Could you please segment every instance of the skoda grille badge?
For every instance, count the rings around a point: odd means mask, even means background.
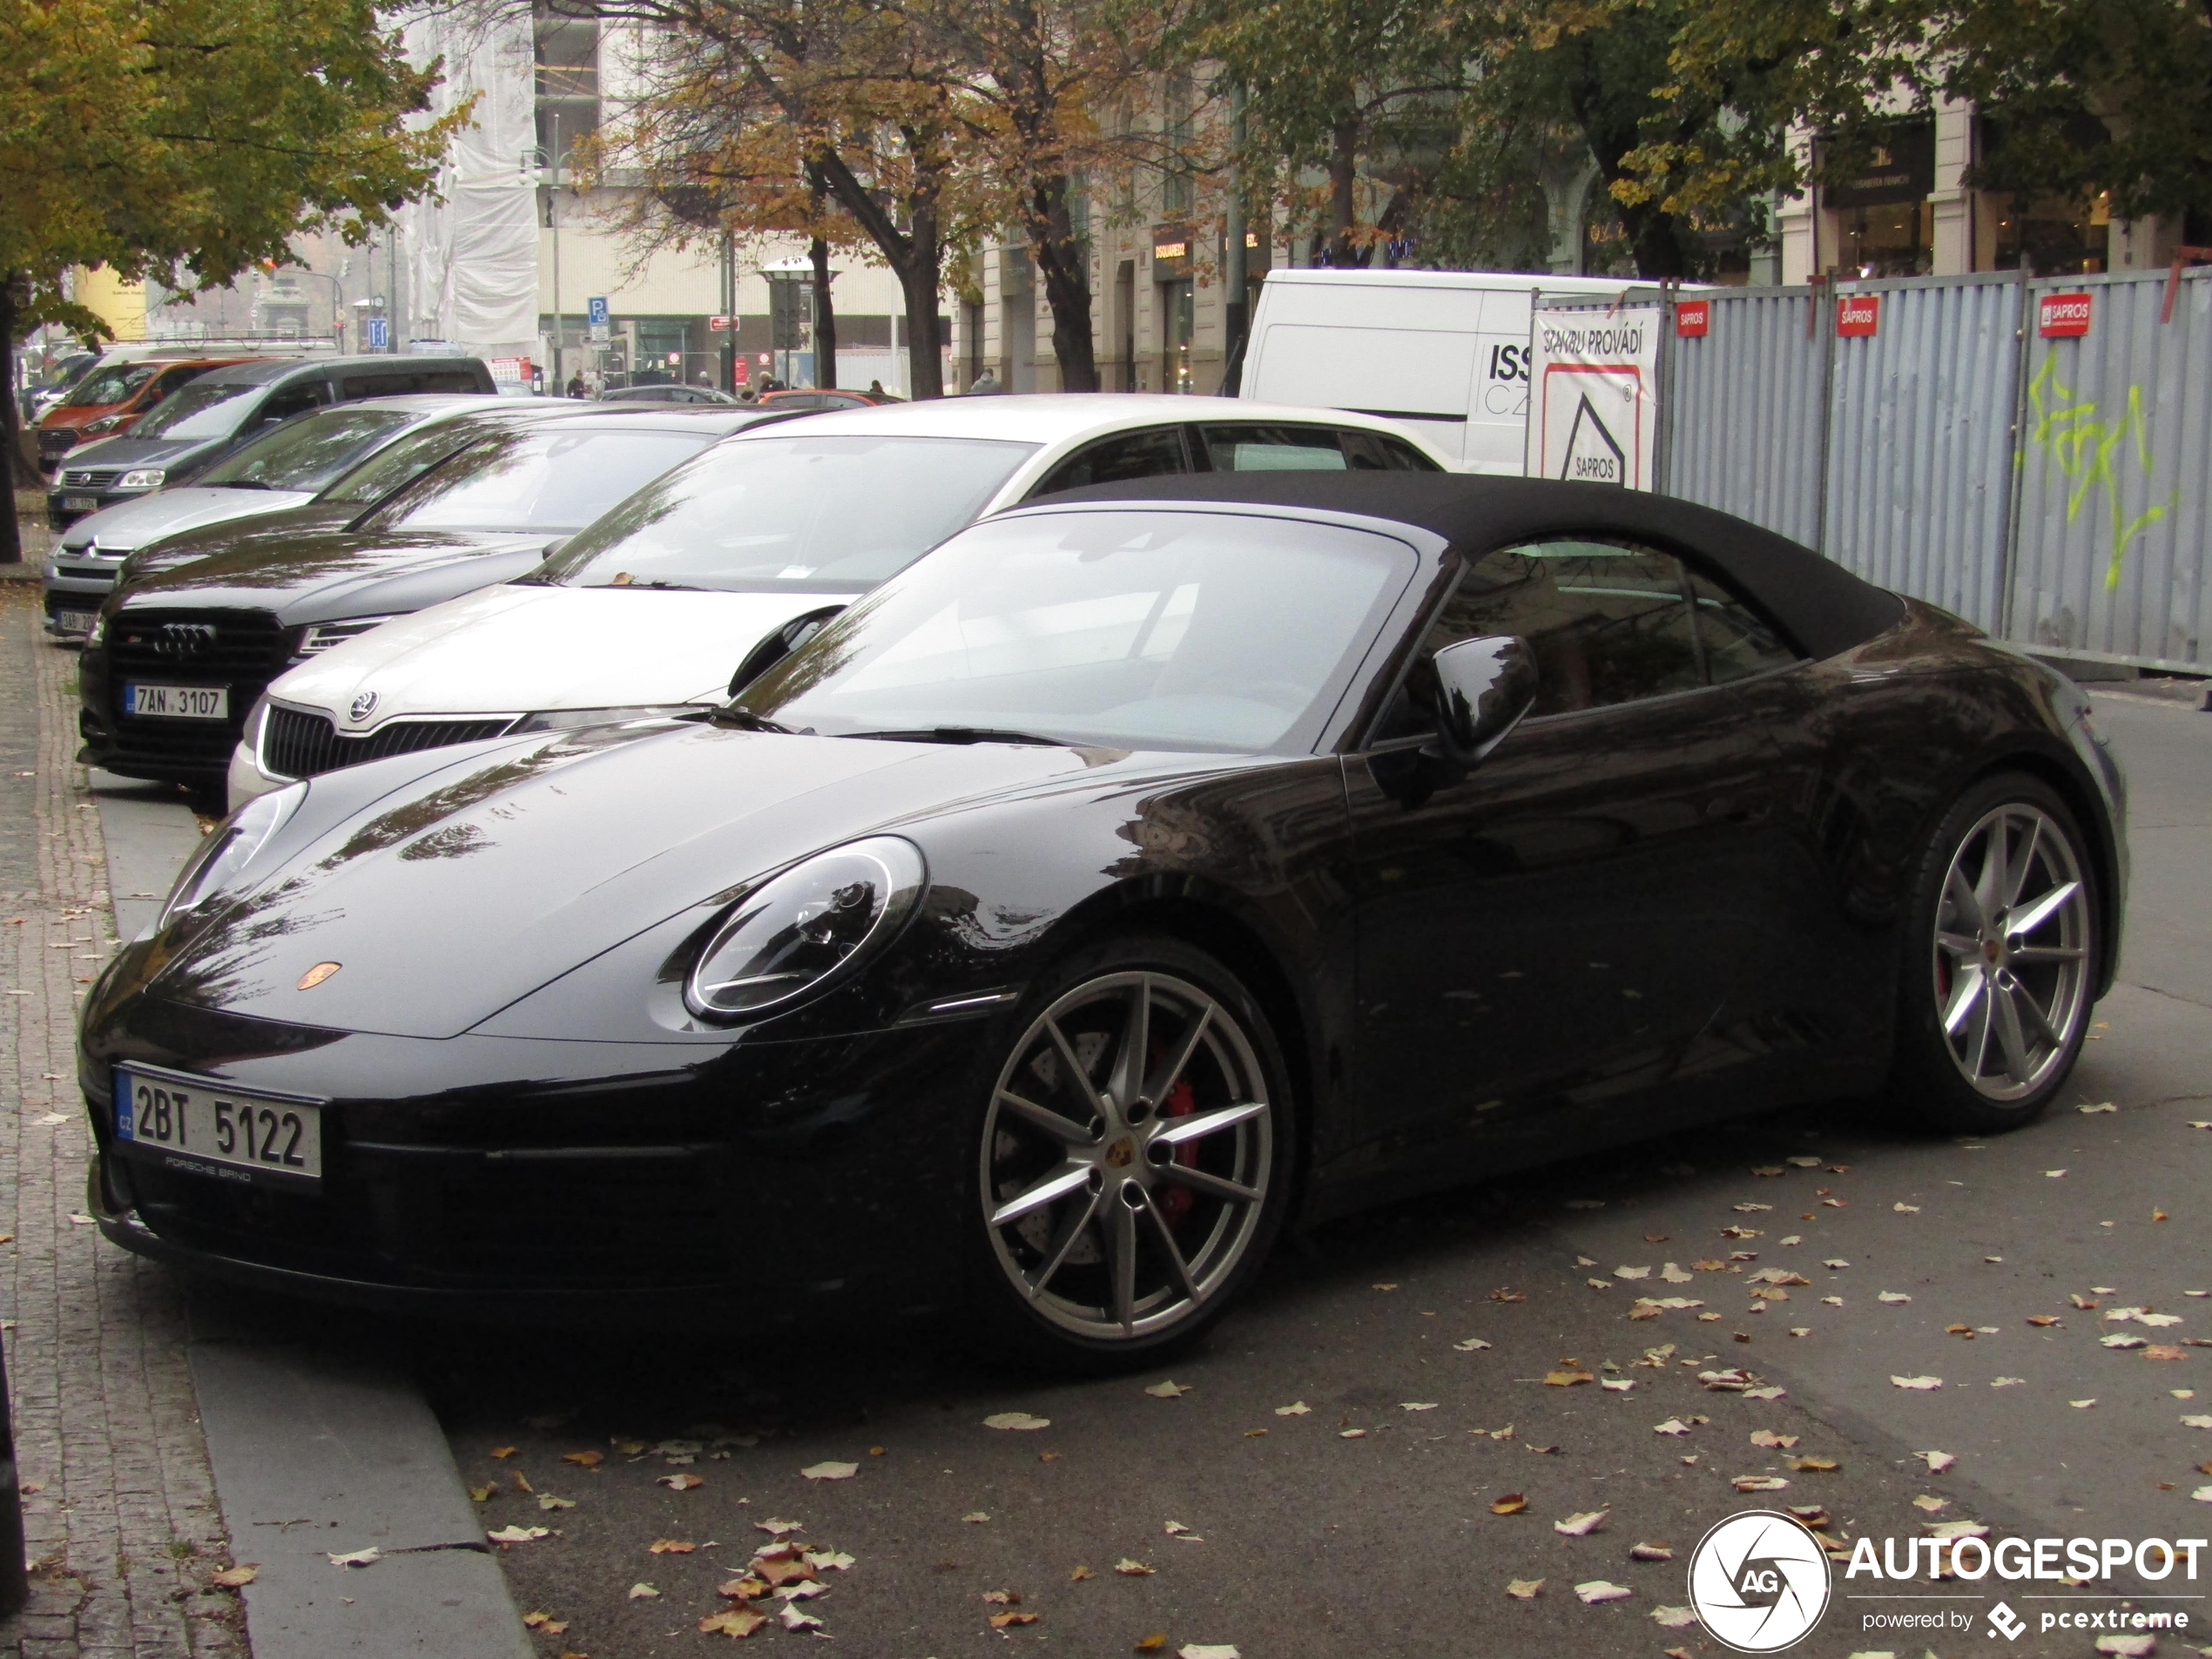
[[[350,705],[349,719],[351,723],[358,725],[365,721],[373,712],[378,702],[378,694],[374,691],[364,691],[356,695]]]

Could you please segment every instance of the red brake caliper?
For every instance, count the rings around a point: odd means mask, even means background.
[[[1171,1230],[1179,1224],[1191,1206],[1195,1195],[1187,1188],[1175,1184],[1160,1191],[1154,1202]],[[1161,1110],[1163,1116],[1170,1117],[1187,1116],[1196,1109],[1195,1095],[1188,1081],[1181,1081],[1170,1091]],[[1197,1149],[1195,1143],[1178,1146],[1172,1154],[1175,1161],[1189,1168],[1197,1166]]]

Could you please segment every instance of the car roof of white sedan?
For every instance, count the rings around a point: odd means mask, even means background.
[[[1171,421],[1276,420],[1338,425],[1407,436],[1401,426],[1347,410],[1271,404],[1218,397],[1112,393],[968,395],[811,413],[792,428],[791,435],[857,432],[1008,440],[1049,445],[1073,438]]]

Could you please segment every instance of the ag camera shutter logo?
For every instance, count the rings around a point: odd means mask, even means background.
[[[1813,1629],[1826,1608],[1831,1588],[1830,1561],[1816,1536],[1794,1517],[1771,1511],[1749,1511],[1730,1517],[1710,1530],[1693,1552],[1689,1568],[1688,1596],[1706,1632],[1731,1650],[1752,1654],[1777,1653],[1795,1644]]]

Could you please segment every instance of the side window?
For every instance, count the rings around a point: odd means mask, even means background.
[[[1701,574],[1689,570],[1687,577],[1696,610],[1698,631],[1711,684],[1720,685],[1787,667],[1800,659],[1797,652],[1770,624],[1739,600]]]
[[[1349,464],[1343,442],[1336,429],[1270,424],[1209,424],[1198,428],[1211,469],[1217,472],[1345,470]]]
[[[277,389],[268,399],[259,415],[257,424],[269,426],[320,406],[329,399],[327,383],[317,377]]]
[[[1535,652],[1540,678],[1535,717],[1588,710],[1700,687],[1707,683],[1703,646],[1689,599],[1688,573],[1674,556],[1633,543],[1561,538],[1494,550],[1472,565],[1426,632],[1404,687],[1376,734],[1379,739],[1426,732],[1434,654],[1450,643],[1487,636],[1521,635]]]
[[[1164,426],[1115,435],[1080,449],[1062,463],[1031,494],[1032,497],[1094,484],[1181,474],[1188,470],[1180,426]]]
[[[1386,464],[1390,469],[1424,472],[1438,472],[1444,469],[1438,463],[1409,442],[1399,437],[1382,434],[1369,433],[1363,435],[1386,455]]]

